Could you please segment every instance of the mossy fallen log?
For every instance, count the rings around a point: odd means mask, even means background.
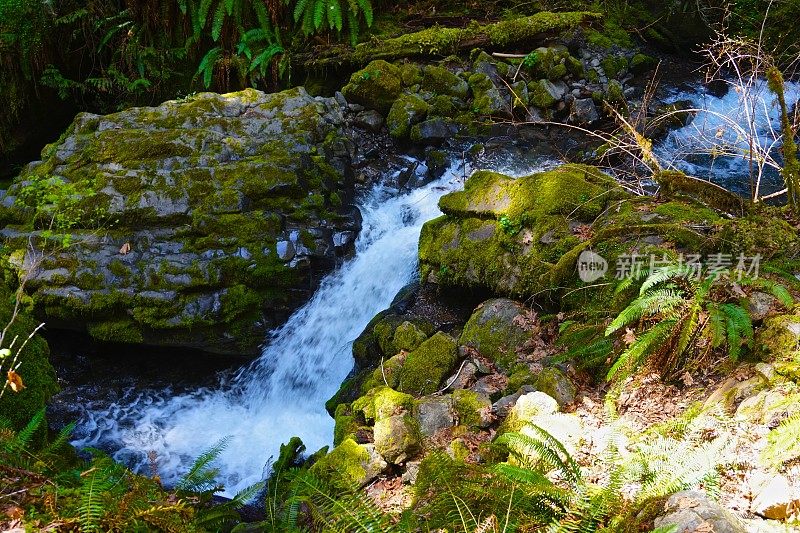
[[[391,60],[421,56],[445,56],[476,48],[495,49],[534,42],[572,30],[579,26],[588,24],[601,18],[601,14],[586,11],[556,13],[542,12],[529,16],[487,24],[480,24],[474,21],[464,28],[450,28],[436,26],[419,31],[384,40],[375,39],[359,44],[354,48],[348,47],[331,48],[327,52],[295,55],[295,59],[310,67],[320,67],[344,64],[361,65],[376,59],[386,59]]]

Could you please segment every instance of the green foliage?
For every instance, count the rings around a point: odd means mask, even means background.
[[[340,34],[346,26],[352,46],[357,43],[359,32],[362,22],[368,27],[372,26],[374,17],[372,3],[368,0],[293,0],[288,2],[289,6],[293,3],[293,19],[304,34],[309,35],[326,31],[335,31]]]
[[[780,466],[786,462],[791,461],[800,457],[800,414],[795,414],[782,421],[775,429],[771,430],[767,437],[767,444],[762,453],[762,457],[765,462]]]
[[[611,321],[605,332],[607,337],[623,328],[634,328],[639,330],[609,370],[607,379],[623,380],[634,372],[648,360],[666,376],[685,369],[691,370],[701,366],[707,355],[713,350],[726,347],[729,359],[735,362],[741,357],[743,348],[751,347],[754,333],[749,313],[736,298],[728,280],[712,274],[704,277],[684,266],[669,266],[646,275],[640,286],[638,296]],[[742,276],[741,283],[764,287],[788,305],[793,299],[784,286],[768,280],[753,280]],[[617,292],[626,291],[636,280],[629,278],[618,284]],[[631,329],[626,338],[633,334]]]
[[[191,469],[181,480],[180,487],[171,492],[163,489],[157,479],[134,474],[98,450],[87,450],[92,457],[87,461],[79,460],[68,443],[74,425],[68,425],[49,443],[37,445],[34,436],[44,425],[44,413],[42,409],[21,431],[15,432],[6,424],[0,423],[0,498],[11,495],[26,508],[25,525],[32,530],[43,530],[56,526],[71,531],[89,532],[102,531],[158,531],[178,533],[227,530],[240,519],[237,510],[254,498],[264,488],[261,483],[250,486],[223,504],[212,503],[212,497],[220,488],[212,476],[217,472],[211,465],[224,447],[224,440],[200,455]]]

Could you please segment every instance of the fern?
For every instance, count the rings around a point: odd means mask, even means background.
[[[82,474],[83,482],[79,490],[80,496],[80,504],[77,510],[82,531],[99,531],[101,527],[101,521],[108,511],[105,499],[107,495],[121,480],[120,467],[114,463],[108,464],[101,464]]]
[[[786,419],[768,434],[767,439],[767,444],[762,453],[762,457],[765,462],[776,466],[780,466],[784,463],[795,459],[800,456],[800,413],[793,415]]]
[[[570,485],[575,485],[581,478],[581,472],[579,466],[561,443],[545,430],[535,425],[527,425],[530,430],[537,435],[533,437],[520,433],[505,433],[497,440],[498,444],[506,444],[513,455],[525,465],[543,464],[549,469],[556,469]]]
[[[230,437],[225,437],[207,450],[200,454],[186,474],[180,479],[176,485],[177,489],[182,492],[193,493],[202,493],[213,490],[217,487],[216,481],[219,471],[213,464],[226,447]]]

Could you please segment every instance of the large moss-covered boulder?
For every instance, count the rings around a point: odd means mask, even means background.
[[[445,68],[433,65],[427,65],[423,70],[422,89],[438,95],[447,95],[463,99],[467,98],[469,90],[469,85],[465,80],[454,74]]]
[[[459,340],[460,344],[475,348],[481,355],[494,362],[502,369],[510,369],[517,360],[517,351],[531,336],[529,331],[524,327],[521,319],[528,311],[522,304],[505,298],[499,298],[484,302],[475,310],[464,328]]]
[[[592,222],[614,199],[626,196],[613,179],[592,167],[580,165],[566,165],[553,170],[515,179],[489,171],[477,171],[468,180],[463,191],[445,195],[438,203],[445,215],[427,223],[421,232],[419,254],[423,279],[441,284],[487,288],[496,293],[507,295],[531,294],[554,286],[553,269],[563,255],[581,245],[581,238],[572,230],[583,221]]]
[[[352,74],[348,84],[342,88],[342,92],[348,101],[360,104],[383,113],[387,113],[395,100],[400,96],[403,85],[403,71],[397,66],[382,60],[376,60],[371,62],[363,69]]]
[[[430,394],[437,391],[443,379],[452,372],[457,359],[457,345],[455,339],[442,332],[438,332],[424,342],[407,356],[405,361],[399,372],[398,389],[409,394],[420,395]]]
[[[336,99],[315,99],[300,88],[273,94],[250,90],[224,95],[205,93],[153,107],[134,108],[106,116],[82,113],[58,142],[44,149],[41,161],[29,165],[5,194],[0,216],[7,225],[1,234],[17,268],[31,272],[27,286],[48,326],[84,329],[101,341],[192,347],[216,353],[257,354],[265,331],[278,325],[311,294],[316,280],[351,250],[360,224],[357,210],[350,205],[354,185],[349,175],[349,142],[337,132],[344,119]],[[36,253],[25,253],[31,240]]]

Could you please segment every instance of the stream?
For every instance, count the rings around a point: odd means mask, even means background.
[[[262,355],[254,362],[229,375],[222,373],[218,385],[175,394],[171,387],[144,390],[132,388],[119,400],[105,406],[86,401],[73,443],[77,448],[94,447],[109,451],[113,457],[140,472],[150,473],[153,460],[165,484],[175,483],[201,452],[225,438],[227,445],[217,461],[225,495],[232,495],[269,475],[269,457],[277,458],[280,445],[294,436],[300,437],[310,452],[332,443],[334,421],[325,410],[324,403],[334,394],[353,367],[352,343],[376,314],[389,306],[397,293],[417,276],[417,242],[423,223],[441,214],[436,204],[442,195],[462,187],[465,169],[456,164],[441,178],[402,195],[383,185],[376,186],[359,201],[364,223],[357,242],[355,256],[325,278],[313,298],[291,316],[285,325],[267,334]],[[498,154],[491,169],[518,176],[551,166],[556,163],[533,154],[521,158]]]
[[[73,443],[76,447],[98,447],[137,471],[149,473],[154,463],[167,486],[177,481],[199,454],[225,437],[228,443],[218,460],[220,480],[228,497],[269,475],[269,458],[276,458],[281,444],[298,435],[310,453],[332,443],[334,421],[323,407],[354,366],[350,346],[373,316],[390,305],[394,296],[417,276],[417,243],[422,224],[440,214],[436,204],[442,195],[461,188],[470,170],[456,164],[441,178],[405,194],[379,184],[359,199],[363,222],[354,257],[325,277],[313,298],[295,312],[283,326],[265,334],[265,345],[260,358],[234,372],[220,373],[216,385],[178,390],[171,387],[130,387],[119,400],[84,402]],[[662,163],[715,182],[741,194],[749,194],[748,163],[741,159],[711,156],[716,145],[745,149],[747,141],[729,124],[741,120],[742,98],[734,89],[717,97],[696,86],[685,91],[674,90],[666,101],[687,101],[702,109],[687,126],[671,131],[654,149]],[[556,165],[552,159],[537,154],[535,150],[496,150],[480,165],[515,177]],[[759,87],[754,109],[758,143],[768,147],[779,124],[776,110],[764,87]],[[780,175],[774,170],[765,173],[761,193],[774,192],[782,187]],[[800,85],[786,84],[789,103],[800,97]]]

